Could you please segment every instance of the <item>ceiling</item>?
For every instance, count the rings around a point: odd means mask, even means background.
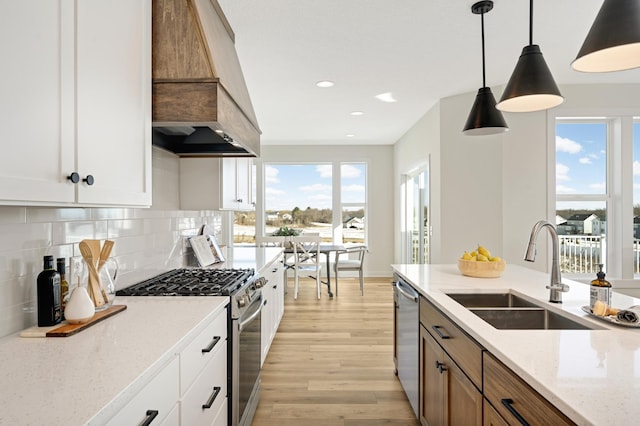
[[[480,16],[471,13],[471,0],[218,0],[235,32],[237,50],[262,133],[262,143],[266,145],[342,144],[393,144],[432,107],[442,98],[467,92],[476,92],[482,85]],[[580,73],[570,67],[600,7],[602,0],[536,0],[534,4],[533,43],[539,45],[558,85],[592,83],[640,83],[640,69],[602,74]],[[494,0],[494,9],[485,15],[485,38],[487,85],[493,87],[506,84],[523,47],[528,44],[529,18],[529,0]],[[375,95],[390,92],[398,102],[388,103],[376,99]],[[332,88],[318,88],[315,83],[322,79],[336,82]],[[466,119],[466,112],[459,118],[461,131]],[[493,91],[499,101],[501,87]],[[352,111],[362,111],[364,115],[352,116]]]

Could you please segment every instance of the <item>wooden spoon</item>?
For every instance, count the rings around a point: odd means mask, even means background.
[[[79,248],[87,266],[89,273],[88,287],[90,295],[92,298],[96,307],[104,305],[104,298],[100,297],[99,282],[99,276],[96,267],[96,259],[98,258],[100,250],[100,244],[99,240],[84,240],[79,243]],[[97,242],[97,250],[94,242]]]
[[[109,240],[105,240],[101,249],[98,262],[97,269],[98,275],[108,259],[112,251],[114,245],[114,241]],[[109,303],[109,297],[104,286],[102,282],[100,282],[100,291],[105,303]]]

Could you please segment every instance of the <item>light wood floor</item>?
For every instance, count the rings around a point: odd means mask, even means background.
[[[360,295],[357,279],[341,279],[339,296],[329,299],[324,286],[321,300],[316,300],[315,282],[310,280],[301,281],[298,300],[293,300],[293,284],[289,282],[289,290],[285,297],[285,313],[262,370],[262,384],[260,401],[252,426],[334,426],[419,425],[394,371],[393,358],[393,296],[390,278],[365,280],[365,297]]]

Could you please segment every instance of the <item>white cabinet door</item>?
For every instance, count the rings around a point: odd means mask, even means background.
[[[0,84],[0,114],[3,123],[1,140],[4,151],[0,159],[0,198],[3,204],[19,204],[23,202],[48,202],[65,203],[74,201],[76,186],[65,179],[74,169],[73,65],[74,61],[73,42],[73,1],[32,0],[3,2],[3,10],[0,16],[0,52],[3,62]]]
[[[284,306],[284,288],[282,266],[280,259],[276,260],[261,270],[260,275],[266,278],[268,282],[262,289],[262,292],[265,303],[262,313],[261,335],[262,341],[262,348],[261,363],[263,364],[265,360],[280,323],[283,314]]]
[[[261,365],[263,365],[268,353],[272,339],[274,312],[275,304],[274,306],[275,292],[270,280],[270,276],[264,276],[270,281],[262,288],[263,302],[264,306],[263,307],[261,317]]]
[[[253,210],[251,184],[252,180],[251,176],[252,172],[252,158],[236,158],[236,199],[238,203],[238,210]]]
[[[83,179],[89,175],[93,176],[94,184],[90,186],[82,183],[78,186],[78,202],[94,204],[151,205],[151,0],[84,0],[77,3],[77,150],[78,172]]]
[[[239,194],[238,173],[237,158],[222,158],[222,181],[220,182],[222,194],[221,203],[221,209],[228,210],[238,210],[242,202],[241,194]]]
[[[0,17],[0,35],[5,40],[0,49],[5,65],[0,83],[0,112],[3,118],[3,145],[6,149],[0,161],[0,203],[5,204],[86,204],[147,206],[151,204],[151,0],[115,0],[106,2],[95,0],[34,0],[26,2],[7,2]],[[78,173],[80,181],[75,184],[66,178],[74,172]],[[94,180],[93,186],[84,181],[90,174]]]

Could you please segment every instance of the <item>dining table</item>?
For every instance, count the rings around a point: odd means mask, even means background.
[[[331,299],[334,296],[331,290],[331,269],[330,265],[331,253],[346,249],[344,245],[336,244],[324,244],[320,243],[318,251],[322,254],[324,254],[326,259],[327,281],[321,281],[322,283],[327,285],[328,290],[328,294]],[[293,263],[287,263],[286,258],[286,254],[293,254],[294,252],[293,248],[285,248],[284,252],[285,254],[285,260],[284,264],[286,268],[291,269],[295,267]]]

